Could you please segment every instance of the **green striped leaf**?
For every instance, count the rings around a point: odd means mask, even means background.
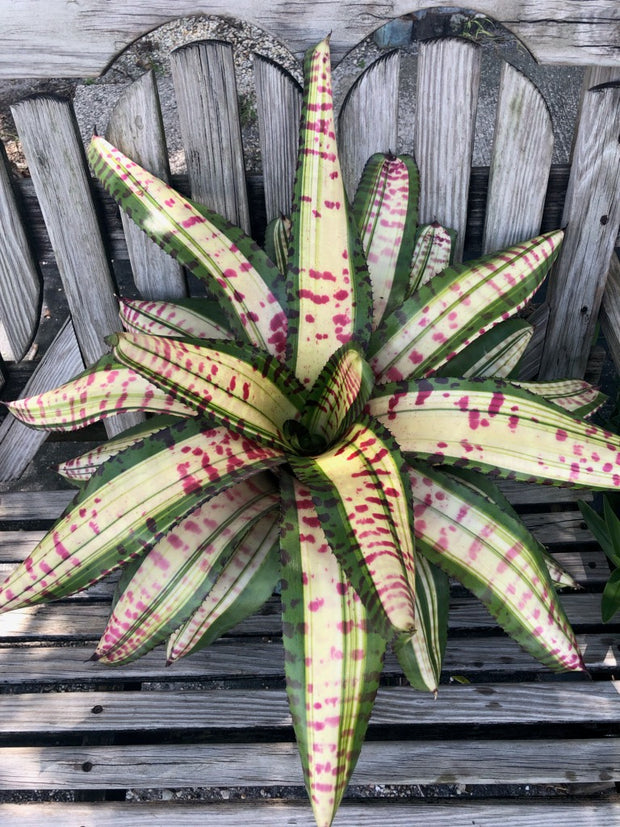
[[[289,344],[288,360],[299,379],[306,385],[312,384],[331,355],[343,344],[355,339],[364,347],[368,341],[372,300],[368,273],[359,255],[355,228],[349,213],[337,150],[332,95],[329,45],[327,39],[306,53],[304,76],[306,80],[302,112],[298,164],[291,218],[291,249],[288,272]]]
[[[8,578],[0,589],[0,610],[12,609],[46,600],[60,598],[85,588],[150,548],[190,512],[215,494],[260,471],[281,464],[284,459],[281,453],[261,446],[223,428],[207,428],[201,421],[187,420],[153,435],[143,442],[108,460],[79,493],[71,506],[28,557]]]
[[[352,210],[368,265],[373,294],[373,329],[377,327],[384,316],[399,306],[403,299],[407,288],[414,246],[419,188],[418,170],[412,157],[387,155],[378,152],[370,158],[365,167],[353,204]]]
[[[92,659],[112,664],[124,663],[137,659],[162,641],[191,615],[210,590],[220,570],[239,542],[252,526],[277,505],[276,488],[268,474],[262,474],[240,483],[211,498],[208,502],[194,510],[177,525],[165,534],[149,551],[119,597]]]
[[[270,221],[265,230],[265,251],[269,258],[275,262],[280,272],[285,273],[288,266],[288,252],[291,239],[291,219],[282,215]]]
[[[128,411],[138,411],[171,414],[186,417],[195,415],[193,410],[170,394],[161,390],[154,384],[131,368],[125,366],[108,354],[103,357],[93,366],[69,382],[57,388],[41,394],[7,403],[9,409],[16,418],[33,428],[66,431],[78,429],[99,420]]]
[[[517,312],[533,294],[544,279],[559,250],[563,234],[559,231],[541,236],[467,265],[458,265],[445,270],[423,286],[387,318],[372,336],[367,357],[379,382],[395,381],[428,375],[464,348],[476,336]]]
[[[544,397],[547,401],[552,402],[572,415],[582,418],[589,417],[599,409],[607,400],[607,396],[600,392],[597,388],[582,380],[576,379],[542,382],[524,382],[517,380],[512,382],[517,386],[537,395]]]
[[[441,226],[437,221],[429,225],[425,225],[418,228],[412,258],[407,288],[404,298],[408,298],[418,289],[450,265],[453,243],[456,233]]]
[[[120,316],[124,329],[133,332],[153,335],[203,339],[230,339],[231,335],[225,321],[212,301],[203,299],[194,298],[184,303],[181,299],[176,302],[132,299],[120,299]]]
[[[436,463],[454,464],[481,471],[489,471],[496,477],[580,487],[620,488],[620,437],[561,411],[558,407],[531,393],[499,380],[460,380],[452,378],[437,378],[429,380],[416,380],[381,388],[367,406],[369,412],[390,430],[404,453]]]
[[[141,167],[97,135],[91,142],[88,155],[93,170],[106,189],[138,226],[167,252],[174,256],[196,276],[206,281],[209,289],[223,304],[231,316],[237,319],[251,344],[275,355],[283,356],[286,342],[287,319],[277,295],[277,285],[281,278],[275,267],[251,239],[247,238],[239,228],[234,228],[220,217],[203,207],[199,209],[176,191]]]
[[[556,595],[536,543],[531,544],[529,532],[517,521],[483,497],[479,497],[469,488],[427,466],[413,465],[409,474],[414,498],[415,532],[421,553],[458,580],[479,598],[506,632],[538,660],[555,670],[579,670],[585,668],[574,635]]]
[[[410,491],[406,476],[406,467],[395,442],[384,428],[367,417],[362,417],[335,447],[316,457],[288,457],[296,477],[310,489],[315,507],[331,548],[352,585],[368,610],[371,621],[388,638],[399,632],[412,633],[414,629],[414,604],[415,570]]]
[[[374,378],[360,348],[354,343],[350,343],[340,348],[330,359],[309,393],[302,413],[301,422],[308,432],[321,438],[324,448],[338,438],[358,418],[367,402],[374,386]]]
[[[265,444],[275,445],[283,449],[288,447],[282,428],[285,421],[298,419],[305,397],[303,389],[293,374],[275,358],[263,352],[232,342],[212,342],[201,344],[164,337],[125,333],[110,336],[116,358],[129,367],[150,378],[152,382],[197,413],[207,414],[236,432],[244,434]]]
[[[477,338],[437,370],[436,375],[469,378],[507,378],[515,372],[523,354],[533,335],[534,329],[531,324],[520,318],[512,318],[501,322]]]
[[[153,417],[146,421],[123,431],[122,435],[80,455],[70,459],[55,467],[59,475],[76,485],[80,485],[86,482],[107,460],[178,421],[175,417],[162,415]]]
[[[249,529],[247,534],[235,549],[218,576],[216,581],[201,604],[183,624],[169,638],[167,650],[167,664],[209,645],[243,620],[258,611],[272,594],[280,578],[279,530],[280,519],[279,514],[270,514],[263,517]]]
[[[307,788],[318,827],[330,826],[360,752],[379,681],[386,641],[371,631],[364,606],[344,576],[328,544],[312,502],[310,491],[297,481],[285,476],[282,482],[283,507],[282,518],[282,603],[287,693]]]
[[[407,680],[414,689],[437,693],[440,679],[443,657],[447,641],[449,598],[449,581],[447,575],[439,568],[422,556],[416,555],[415,603],[416,628],[412,636],[394,639],[394,649]]]

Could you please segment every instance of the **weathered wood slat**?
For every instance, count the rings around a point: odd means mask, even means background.
[[[12,108],[60,272],[80,347],[87,363],[95,362],[107,349],[103,338],[120,327],[114,293],[114,286],[96,214],[90,193],[90,182],[81,141],[73,113],[69,103],[50,97],[40,97],[21,101]]]
[[[419,44],[417,103],[415,133],[415,155],[420,172],[420,209],[419,224],[430,223],[436,220],[458,232],[455,254],[457,262],[462,258],[467,218],[467,207],[480,69],[480,49],[473,44],[462,40],[446,39]]]
[[[157,88],[154,73],[148,72],[130,86],[122,95],[111,114],[106,134],[107,139],[127,155],[164,181],[169,181],[170,176],[169,163]],[[134,280],[143,298],[166,299],[179,298],[188,295],[182,267],[160,248],[121,211],[121,217],[126,238]]]
[[[615,254],[613,255],[601,309],[601,325],[613,360],[617,371],[620,375],[620,262]]]
[[[398,120],[400,56],[397,51],[378,59],[362,73],[350,89],[343,103],[338,123],[338,135],[343,176],[348,196],[352,201],[367,160],[376,152],[395,152],[398,145]]]
[[[40,280],[27,233],[23,225],[8,168],[4,145],[0,141],[0,354],[10,361],[23,358],[34,335],[39,317]]]
[[[259,827],[316,827],[309,806],[303,803],[278,801],[266,802],[253,801],[220,804],[162,801],[84,804],[80,803],[29,803],[0,805],[0,816],[7,825],[24,827],[98,827],[118,827],[129,823],[134,827],[149,827],[160,824],[170,827],[204,827],[207,817],[209,827],[236,827],[247,822]],[[423,801],[385,802],[366,800],[361,803],[344,800],[339,811],[335,827],[372,827],[384,823],[394,827],[411,827],[417,823],[427,827],[444,827],[448,824],[467,824],[479,827],[500,827],[509,823],[511,827],[550,827],[573,822],[578,815],[580,827],[598,827],[617,824],[620,820],[620,801],[616,798],[607,801],[571,799],[540,802],[532,800],[482,802],[459,800],[452,803]]]
[[[166,668],[164,650],[159,648],[147,654],[137,662],[111,668],[89,661],[93,649],[89,646],[63,647],[44,646],[23,648],[8,646],[0,650],[0,686],[18,686],[37,683],[47,684],[80,682],[104,684],[121,680],[151,681],[197,680],[206,682],[226,679],[255,681],[281,679],[283,675],[283,652],[280,642],[255,642],[251,647],[242,639],[222,639],[209,648]],[[512,640],[503,637],[500,646],[496,638],[471,634],[466,639],[454,638],[448,641],[444,665],[444,675],[466,675],[477,680],[500,680],[502,676],[509,680],[524,680],[535,674],[544,680],[552,678],[551,673],[519,648]],[[576,636],[589,670],[617,669],[619,661],[617,637],[612,631],[604,634],[587,634]],[[389,655],[386,660],[386,674],[400,675],[401,671],[394,657]]]
[[[293,77],[281,67],[261,55],[254,55],[254,64],[257,99],[257,113],[264,183],[266,217],[268,222],[282,214],[290,216],[298,145],[298,126],[301,114],[302,94],[301,87]]]
[[[171,19],[171,8],[168,0],[109,0],[103,6],[96,0],[87,0],[77,5],[59,0],[49,0],[44,9],[37,0],[23,0],[7,5],[3,18],[2,36],[0,40],[0,77],[21,77],[96,76],[107,66],[111,59],[140,35]],[[574,0],[568,5],[558,0],[543,3],[526,0],[477,0],[476,10],[487,14],[510,28],[542,63],[617,64],[619,51],[615,0]],[[289,0],[238,0],[234,7],[234,16],[254,23],[280,39],[299,55],[310,45],[332,32],[332,46],[336,57],[340,57],[371,32],[394,17],[422,9],[445,6],[445,0],[396,0],[384,3],[323,2],[291,6]],[[228,0],[176,0],[173,14],[179,17],[203,14],[230,16],[231,8]],[[29,32],[28,42],[24,44],[23,31]]]
[[[250,233],[250,220],[243,162],[243,153],[232,50],[229,44],[216,41],[206,41],[201,43],[187,45],[175,51],[171,57],[172,76],[176,93],[178,113],[192,195],[194,199],[219,213]]]
[[[84,369],[84,364],[71,320],[67,320],[48,349],[37,369],[27,384],[22,395],[27,396],[34,395],[58,386],[69,380]],[[0,424],[0,480],[5,481],[18,479],[48,436],[48,432],[32,429],[10,416]],[[5,495],[0,495],[0,519],[3,511],[2,501]],[[40,496],[41,501],[48,498],[46,494]],[[13,515],[20,512],[11,510],[8,512]]]
[[[0,640],[8,642],[15,641],[96,641],[104,631],[110,612],[110,602],[114,586],[110,583],[107,589],[101,584],[96,593],[98,599],[108,595],[109,601],[92,603],[86,600],[83,596],[71,601],[21,609],[6,613],[0,619]],[[450,603],[449,632],[463,632],[496,628],[496,623],[479,602],[471,598],[453,598]],[[569,594],[561,595],[561,602],[572,624],[584,630],[588,627],[596,630],[601,624],[601,594]],[[233,635],[276,636],[281,635],[281,621],[278,602],[274,602],[273,611],[255,616],[239,624],[234,630]],[[4,567],[0,565],[0,575],[4,576]]]
[[[59,694],[0,695],[0,733],[4,737],[21,734],[72,735],[105,730],[120,733],[169,730],[178,732],[225,728],[238,733],[251,728],[287,729],[292,725],[285,690],[229,690],[225,692],[214,690],[183,690],[133,692],[131,705],[123,692],[71,692]],[[528,725],[533,726],[551,725],[559,729],[586,724],[613,726],[620,724],[619,683],[615,682],[538,684],[442,685],[437,697],[405,687],[385,687],[379,689],[371,720],[371,727],[393,726],[440,727],[468,726],[474,719],[479,727]]]
[[[553,135],[550,115],[542,95],[528,79],[508,63],[503,63],[502,68],[489,182],[489,190],[483,242],[483,253],[496,251],[536,235],[540,230],[553,149]]]
[[[208,744],[105,747],[0,748],[0,761],[4,769],[0,781],[0,788],[73,789],[87,788],[124,789],[133,787],[252,786],[302,785],[303,779],[296,744]],[[510,783],[516,776],[524,783],[584,783],[620,779],[620,748],[616,739],[589,739],[558,741],[538,739],[534,750],[531,741],[471,741],[455,749],[455,743],[448,741],[421,741],[408,743],[406,751],[399,742],[365,742],[351,784],[381,784]]]
[[[541,366],[541,378],[583,377],[620,222],[620,142],[620,90],[617,86],[598,90],[592,88],[618,79],[617,69],[591,68],[585,76],[579,124],[573,149],[572,165],[562,224],[566,229],[564,243],[551,280],[549,301],[551,311]]]

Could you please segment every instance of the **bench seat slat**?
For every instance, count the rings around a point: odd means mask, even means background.
[[[4,768],[0,781],[0,788],[73,789],[123,789],[135,787],[256,786],[302,785],[303,778],[296,745],[292,743],[258,744],[174,744],[76,747],[0,748],[0,763]],[[620,779],[620,747],[617,738],[560,741],[539,739],[534,749],[531,740],[484,740],[465,742],[431,741],[399,742],[365,742],[351,784],[435,784],[472,783],[483,784],[510,783],[516,776],[523,783],[588,783]]]
[[[266,728],[273,729],[291,728],[291,721],[284,690],[199,690],[165,690],[133,692],[130,705],[123,692],[71,692],[59,694],[0,695],[0,734],[5,738],[13,734],[74,735],[105,730],[118,733],[222,729],[237,731]],[[384,687],[379,689],[370,727],[387,726],[445,727],[471,724],[473,719],[480,728],[501,725],[550,725],[569,732],[571,726],[582,724],[619,725],[620,721],[620,681],[605,682],[542,684],[538,683],[442,686],[436,699],[429,694],[414,691],[407,687]]]

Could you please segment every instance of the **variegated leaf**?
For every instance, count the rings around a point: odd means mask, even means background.
[[[279,547],[280,517],[278,513],[265,516],[252,526],[221,571],[215,583],[201,604],[183,624],[168,638],[167,659],[168,664],[209,645],[230,629],[258,610],[272,594],[280,578],[280,558]]]
[[[415,627],[414,608],[415,569],[410,492],[406,477],[406,467],[395,442],[384,428],[367,417],[362,417],[336,446],[316,457],[288,457],[295,474],[310,490],[317,513],[331,547],[351,583],[367,608],[371,620],[387,638],[398,632],[412,633]]]
[[[583,380],[574,379],[543,382],[522,382],[518,380],[512,380],[514,384],[537,395],[544,397],[547,401],[552,402],[572,415],[584,418],[592,415],[606,402],[607,396],[591,385]]]
[[[429,380],[416,380],[381,388],[367,406],[368,410],[391,431],[403,451],[417,458],[425,458],[434,463],[454,464],[491,473],[497,477],[571,486],[608,489],[620,487],[620,437],[561,411],[558,407],[522,389],[500,380],[460,380],[453,378],[438,378]]]
[[[308,51],[305,60],[305,85],[301,124],[299,156],[291,219],[291,251],[288,270],[289,346],[288,359],[296,374],[305,385],[312,385],[330,356],[343,344],[355,338],[364,348],[370,332],[371,292],[367,270],[356,249],[358,243],[353,223],[349,215],[337,150],[332,95],[329,45],[327,39]]]
[[[161,642],[197,608],[212,586],[220,570],[238,543],[253,525],[277,505],[276,489],[273,481],[266,473],[240,483],[218,494],[186,516],[179,524],[167,532],[148,552],[116,603],[93,658],[113,665],[134,660]]]
[[[147,421],[124,431],[121,436],[106,442],[96,448],[62,463],[55,468],[59,475],[77,485],[85,483],[101,465],[113,456],[138,443],[159,431],[175,423],[175,418],[170,416],[162,415],[151,418]]]
[[[79,493],[71,506],[22,564],[10,575],[0,589],[0,610],[12,609],[46,600],[62,597],[85,588],[152,546],[191,511],[215,494],[263,470],[277,466],[285,460],[281,453],[261,446],[223,428],[207,429],[201,421],[187,420],[153,435],[143,442],[108,460]]]
[[[428,375],[459,352],[475,338],[499,322],[508,318],[521,308],[541,284],[558,253],[563,234],[559,231],[541,236],[475,262],[448,268],[418,290],[387,318],[372,336],[368,351],[368,359],[379,382],[395,381]]]
[[[120,316],[124,329],[133,332],[153,335],[205,339],[228,339],[232,338],[225,321],[210,300],[193,298],[185,303],[179,302],[130,299],[120,299]]]
[[[419,227],[412,256],[409,279],[406,292],[404,298],[408,298],[418,289],[450,265],[453,243],[454,232],[442,227],[437,221],[432,224]]]
[[[437,693],[440,679],[442,663],[447,640],[449,600],[449,583],[447,575],[439,568],[422,556],[416,555],[415,602],[416,628],[412,636],[399,638],[394,641],[394,649],[407,680],[414,689]]]
[[[96,364],[69,382],[57,388],[35,396],[7,403],[10,411],[18,419],[31,427],[49,430],[75,430],[107,417],[130,411],[163,413],[186,417],[195,415],[193,410],[172,395],[162,390],[132,369],[123,365],[108,354],[100,359]]]
[[[477,338],[437,370],[436,375],[469,378],[508,378],[516,369],[527,346],[531,340],[534,330],[531,324],[520,318],[512,318],[501,322]]]
[[[124,333],[111,336],[109,341],[113,344],[116,358],[133,369],[150,378],[152,382],[199,414],[206,414],[235,431],[244,434],[265,444],[273,444],[283,449],[289,447],[282,430],[285,421],[298,419],[305,397],[303,389],[293,374],[275,358],[261,351],[231,342],[212,342],[201,344],[163,337]]]
[[[377,327],[385,315],[395,309],[403,301],[408,283],[415,238],[419,183],[418,170],[412,157],[387,155],[378,152],[370,158],[364,170],[353,204],[353,213],[367,261],[373,292],[373,329]]]
[[[286,342],[287,319],[278,297],[277,287],[282,278],[273,264],[254,242],[219,216],[203,207],[199,209],[176,191],[141,167],[97,135],[91,142],[88,157],[95,173],[107,190],[138,226],[166,251],[175,257],[196,276],[206,280],[208,287],[223,303],[229,313],[239,321],[250,343],[274,355],[283,356]]]
[[[306,784],[318,827],[330,826],[360,752],[379,681],[386,641],[371,630],[364,606],[344,576],[325,538],[308,489],[291,477],[283,477],[282,532],[282,601],[287,693]]]
[[[572,630],[555,593],[544,563],[540,558],[536,544],[531,545],[530,536],[520,523],[483,497],[478,497],[471,489],[445,477],[440,471],[421,465],[413,465],[409,471],[414,501],[415,531],[421,552],[431,561],[459,580],[481,600],[505,631],[542,663],[556,670],[583,670],[583,662]]]
[[[360,348],[354,343],[350,343],[340,348],[330,359],[322,371],[308,395],[302,414],[301,423],[307,430],[309,434],[319,436],[323,443],[321,450],[331,443],[353,424],[364,409],[374,385],[374,378]]]
[[[265,250],[270,259],[275,262],[280,272],[285,273],[288,265],[288,253],[291,240],[291,219],[282,215],[268,223],[265,233]]]

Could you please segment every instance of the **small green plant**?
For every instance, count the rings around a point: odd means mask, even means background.
[[[125,332],[109,337],[112,353],[62,388],[9,404],[14,415],[34,427],[69,430],[130,409],[150,414],[144,423],[60,468],[80,489],[72,505],[0,589],[1,611],[67,596],[122,568],[110,617],[93,657],[103,664],[127,663],[166,640],[169,663],[205,646],[262,605],[280,580],[287,694],[309,795],[318,827],[330,826],[361,749],[388,644],[392,646],[413,688],[436,692],[447,633],[448,575],[457,578],[479,598],[506,631],[531,654],[554,670],[581,670],[582,656],[553,586],[572,582],[521,523],[492,480],[506,478],[575,486],[620,488],[620,439],[583,420],[601,403],[602,395],[582,381],[523,384],[508,380],[533,332],[528,323],[513,317],[542,283],[560,247],[562,232],[549,233],[466,265],[451,264],[452,234],[438,224],[417,227],[418,172],[412,158],[380,154],[370,159],[351,208],[347,203],[336,146],[328,40],[308,52],[293,213],[269,226],[266,254],[240,229],[174,191],[98,136],[90,144],[89,161],[105,187],[143,230],[205,283],[214,299],[176,302],[131,300],[120,303]]]
[[[604,622],[610,621],[620,608],[620,520],[608,497],[603,497],[603,512],[602,516],[589,505],[583,501],[579,501],[579,507],[587,525],[611,563],[613,567],[611,574],[603,592],[601,604],[601,615]]]

